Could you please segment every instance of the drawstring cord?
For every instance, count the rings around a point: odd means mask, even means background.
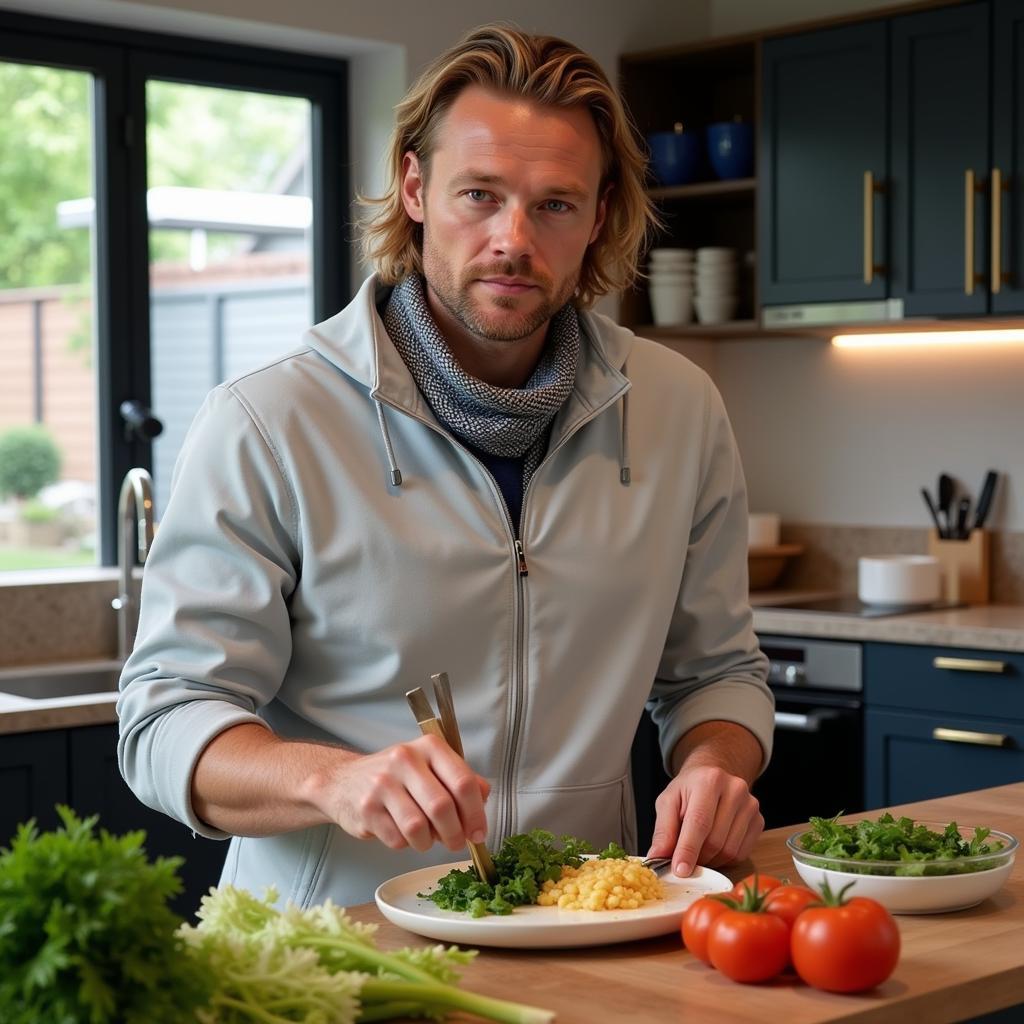
[[[402,485],[402,476],[397,464],[384,413],[382,404],[375,400],[379,423],[390,469],[390,483],[396,487]]]
[[[620,445],[620,482],[625,486],[629,486],[631,479],[631,474],[629,456],[628,413],[629,391],[623,393],[622,402],[622,421]],[[625,365],[623,365],[623,373],[625,373]]]

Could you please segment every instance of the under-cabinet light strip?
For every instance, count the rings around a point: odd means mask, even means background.
[[[1024,330],[1018,329],[994,330],[905,332],[866,334],[833,335],[832,344],[838,347],[850,348],[926,346],[976,344],[1024,344]]]

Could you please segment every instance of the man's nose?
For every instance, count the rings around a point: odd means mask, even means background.
[[[527,211],[516,205],[510,204],[501,211],[496,220],[491,242],[494,254],[513,260],[527,258],[533,254],[534,248],[533,228]]]

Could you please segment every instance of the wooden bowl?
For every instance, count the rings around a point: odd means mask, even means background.
[[[781,575],[789,559],[802,553],[804,549],[801,544],[782,544],[769,547],[749,548],[748,557],[749,589],[755,591],[770,589]]]

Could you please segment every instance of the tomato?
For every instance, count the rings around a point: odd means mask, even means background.
[[[751,983],[768,980],[782,972],[788,965],[790,952],[789,927],[781,917],[765,912],[730,909],[718,916],[709,929],[707,943],[711,964],[734,981]]]
[[[711,963],[707,949],[707,938],[709,929],[715,920],[729,908],[726,904],[712,897],[703,897],[688,907],[682,918],[681,929],[682,938],[686,948],[706,964]]]
[[[791,945],[792,962],[800,979],[817,988],[842,993],[865,991],[880,984],[890,976],[899,960],[900,935],[894,919],[883,906],[872,899],[856,897],[844,902],[842,892],[835,898],[824,889],[825,906],[809,907],[799,914],[792,928]]]
[[[739,900],[743,899],[745,888],[754,889],[756,877],[757,894],[762,895],[784,884],[783,880],[777,877],[758,873],[749,875],[735,883],[731,891],[731,896]]]
[[[769,891],[764,899],[764,910],[777,916],[786,921],[787,925],[791,928],[799,915],[811,904],[821,902],[820,896],[807,886],[783,884]]]

